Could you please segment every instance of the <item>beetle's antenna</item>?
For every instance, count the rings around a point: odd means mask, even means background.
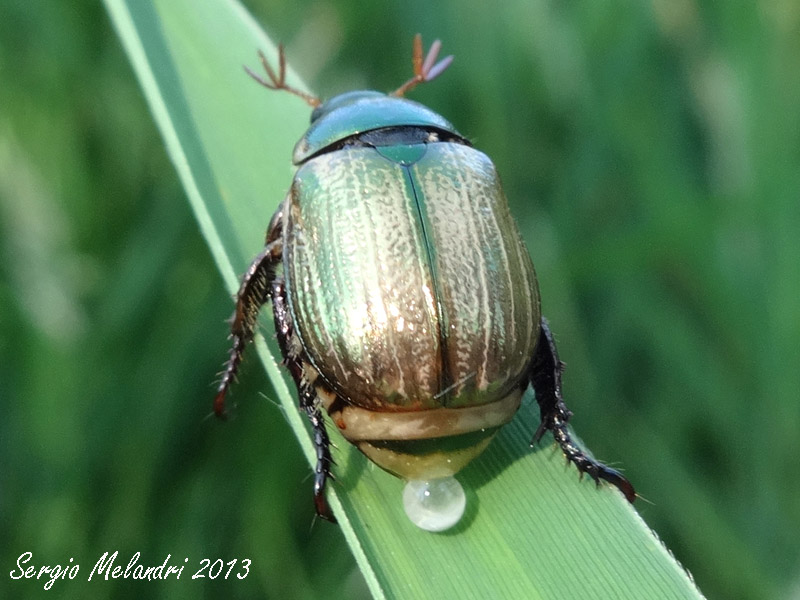
[[[423,48],[421,34],[417,34],[414,39],[412,60],[414,76],[393,92],[390,94],[395,96],[400,97],[421,83],[430,82],[441,74],[452,62],[454,57],[451,55],[446,57],[437,63],[436,62],[441,46],[440,40],[435,40],[431,46],[423,62]]]
[[[258,75],[245,65],[244,70],[255,80],[260,84],[269,89],[274,90],[284,90],[301,98],[313,108],[317,107],[322,103],[320,99],[299,89],[290,86],[285,82],[286,68],[286,64],[284,48],[282,44],[279,44],[278,51],[279,68],[277,76],[267,60],[263,52],[259,50],[258,55],[262,65],[269,79],[269,81]]]

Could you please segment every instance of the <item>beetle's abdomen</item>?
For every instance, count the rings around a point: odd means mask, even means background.
[[[305,163],[298,171],[284,213],[285,259],[288,296],[296,328],[309,359],[339,396],[351,404],[378,411],[440,408],[484,404],[504,399],[520,385],[538,339],[539,299],[531,261],[512,220],[493,165],[485,155],[463,144],[433,143],[406,146],[347,148],[322,155]]]

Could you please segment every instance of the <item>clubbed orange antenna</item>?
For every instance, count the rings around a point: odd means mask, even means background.
[[[284,90],[301,98],[312,107],[315,108],[322,103],[320,99],[312,95],[287,85],[285,81],[286,64],[284,48],[281,43],[278,48],[279,60],[279,69],[277,77],[262,51],[258,50],[258,55],[265,71],[270,80],[268,81],[256,74],[246,66],[244,68],[247,73],[260,84],[269,89],[274,90]]]
[[[423,48],[421,34],[417,34],[414,39],[413,46],[413,62],[414,76],[391,94],[398,97],[401,97],[420,83],[429,82],[438,76],[452,63],[453,59],[452,55],[446,57],[437,63],[436,62],[441,46],[440,40],[435,40],[431,46],[423,62]]]

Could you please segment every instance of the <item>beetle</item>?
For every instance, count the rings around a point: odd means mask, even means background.
[[[310,126],[294,148],[293,162],[297,169],[289,191],[268,225],[265,247],[243,275],[231,324],[232,347],[214,401],[215,413],[225,416],[224,401],[237,372],[247,343],[253,338],[260,306],[271,300],[277,338],[284,362],[296,385],[300,407],[310,420],[316,454],[314,497],[317,515],[334,521],[324,494],[333,462],[322,408],[344,437],[380,467],[401,478],[423,480],[454,475],[485,449],[498,430],[515,415],[526,387],[532,384],[542,417],[531,446],[550,430],[565,456],[584,475],[615,485],[631,503],[637,495],[625,476],[588,456],[572,440],[566,424],[572,415],[562,399],[562,364],[548,323],[541,315],[539,291],[533,264],[508,207],[495,166],[442,116],[402,96],[417,85],[434,79],[449,66],[452,55],[437,62],[440,41],[434,42],[424,60],[421,36],[414,37],[412,77],[393,93],[354,90],[324,101],[286,84],[284,50],[280,46],[277,74],[262,52],[258,53],[268,80],[245,68],[260,85],[299,96],[313,107]]]

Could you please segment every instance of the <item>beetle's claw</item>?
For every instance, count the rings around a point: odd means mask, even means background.
[[[228,416],[227,412],[225,408],[225,400],[226,390],[222,388],[217,394],[214,399],[214,412],[217,417],[222,420],[227,420]]]
[[[538,445],[544,435],[548,429],[544,419],[540,423],[534,435],[530,444],[531,447]]]
[[[323,494],[315,494],[314,498],[316,513],[320,518],[335,524],[337,521],[332,512]]]
[[[632,484],[621,473],[614,469],[601,465],[601,467],[598,471],[597,476],[598,485],[600,478],[618,488],[629,502],[633,503],[638,495],[637,494]]]
[[[579,473],[579,478],[581,482],[586,472],[593,479],[598,489],[603,481],[610,484],[619,489],[630,503],[634,502],[638,495],[632,485],[621,473],[614,469],[606,466],[601,463],[594,463],[582,464],[576,463]],[[569,456],[567,459],[570,462]]]

